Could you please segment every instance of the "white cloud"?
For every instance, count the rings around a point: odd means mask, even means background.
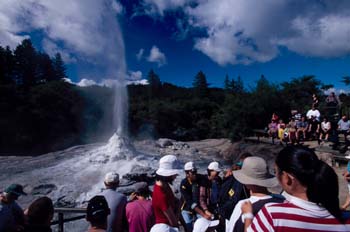
[[[153,46],[150,51],[150,54],[147,59],[149,62],[153,62],[158,63],[158,65],[159,67],[167,63],[166,59],[165,54],[161,52],[159,48],[155,46]]]
[[[129,75],[128,80],[140,80],[142,77],[142,72],[140,71],[129,71]]]
[[[337,57],[350,54],[350,1],[336,0],[299,0],[297,5],[294,0],[267,0],[263,1],[255,0],[222,0],[218,1],[198,0],[181,0],[177,1],[145,0],[149,10],[145,12],[153,16],[164,16],[167,11],[177,10],[181,7],[185,15],[182,23],[178,23],[180,32],[185,28],[189,27],[194,31],[199,29],[202,33],[195,38],[194,48],[202,52],[221,65],[230,64],[248,64],[254,62],[265,62],[275,58],[279,55],[279,48],[282,46],[303,55],[317,57]]]
[[[148,85],[148,83],[149,85],[148,80],[144,79],[141,80],[127,81],[127,84],[130,85]]]
[[[43,34],[42,46],[45,51],[51,55],[56,52],[60,52],[63,58],[67,63],[72,62],[81,61],[93,64],[100,67],[110,73],[125,73],[126,66],[124,58],[124,45],[122,36],[117,19],[117,14],[123,13],[122,5],[115,0],[49,0],[0,0],[0,45],[9,45],[13,48],[23,39],[28,37],[31,32],[38,31]]]
[[[81,87],[85,87],[94,85],[98,85],[97,84],[94,80],[89,79],[85,79],[85,78],[81,80],[76,84]]]
[[[143,58],[144,50],[142,47],[136,55],[137,60],[139,60],[139,61]]]

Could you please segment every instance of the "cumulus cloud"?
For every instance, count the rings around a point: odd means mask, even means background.
[[[13,48],[25,38],[29,38],[32,32],[40,33],[41,44],[44,51],[51,55],[57,52],[60,52],[65,62],[69,63],[76,62],[78,66],[81,63],[89,63],[102,70],[107,70],[105,74],[115,73],[115,76],[122,76],[126,69],[123,38],[117,19],[117,15],[123,13],[123,6],[115,0],[49,0],[0,0],[0,45],[9,45]]]
[[[131,80],[140,80],[142,77],[142,72],[140,71],[129,71],[129,75],[128,79]]]
[[[150,53],[147,59],[147,61],[157,63],[159,67],[164,65],[165,63],[166,65],[166,59],[165,54],[161,52],[159,48],[155,46],[153,46],[150,51]]]
[[[199,29],[202,33],[195,38],[194,48],[202,52],[221,65],[230,64],[248,64],[254,62],[266,62],[278,56],[280,47],[285,47],[290,50],[306,56],[321,57],[337,57],[350,54],[350,5],[350,1],[342,0],[335,1],[331,0],[300,0],[297,5],[294,0],[283,0],[279,1],[271,0],[262,1],[254,0],[223,0],[217,1],[195,0],[164,1],[160,0],[144,0],[148,4],[147,13],[154,17],[154,15],[163,16],[168,11],[177,10],[181,8],[185,15],[183,23],[178,23],[180,32],[185,24],[194,30]]]

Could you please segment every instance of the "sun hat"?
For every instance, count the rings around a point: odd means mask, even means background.
[[[197,169],[195,165],[192,161],[188,162],[184,165],[184,170],[187,171],[196,171]]]
[[[211,221],[204,218],[199,218],[194,222],[193,232],[204,232],[210,227],[214,227],[218,225],[219,224],[219,220],[215,220]]]
[[[104,181],[106,184],[110,184],[119,183],[119,174],[115,172],[110,172],[106,174],[104,180]]]
[[[23,195],[27,195],[23,190],[23,186],[18,184],[11,184],[11,185],[7,187],[4,191],[4,192],[13,194],[17,196]]]
[[[95,196],[89,200],[86,212],[87,216],[87,218],[98,218],[103,217],[108,215],[110,211],[108,204],[104,196],[98,195],[96,196]]]
[[[157,174],[161,176],[165,176],[166,177],[175,175],[179,174],[179,163],[176,156],[172,155],[165,155],[167,156],[163,156],[159,161],[159,167],[155,174]]]
[[[209,164],[207,169],[209,170],[213,170],[217,172],[221,172],[223,170],[219,167],[219,163],[215,161],[213,162],[212,162]]]
[[[242,168],[239,170],[233,172],[234,177],[240,182],[243,184],[248,185],[255,185],[265,187],[274,187],[278,185],[278,183],[277,179],[268,172],[267,165],[265,160],[259,157],[254,156],[252,157],[247,157],[243,162]]]

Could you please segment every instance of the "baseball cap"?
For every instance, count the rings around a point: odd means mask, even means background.
[[[87,214],[87,218],[91,219],[94,218],[98,218],[106,216],[110,213],[110,210],[107,202],[104,196],[98,195],[99,196],[95,196],[89,200],[86,213]]]
[[[4,191],[4,192],[13,194],[18,196],[23,195],[27,195],[23,190],[23,186],[18,184],[11,184],[11,185],[7,187]]]
[[[221,172],[223,170],[219,167],[219,163],[215,161],[213,162],[212,162],[209,164],[207,169],[209,170],[213,170],[217,172]]]
[[[105,183],[109,184],[118,183],[119,181],[119,174],[115,172],[110,172],[106,174],[104,180]]]
[[[197,169],[195,165],[192,161],[188,162],[184,165],[184,170],[187,171],[196,171]]]

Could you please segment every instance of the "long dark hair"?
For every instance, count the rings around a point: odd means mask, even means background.
[[[292,175],[303,185],[308,188],[306,193],[309,201],[313,202],[325,208],[337,219],[342,222],[344,221],[341,215],[341,211],[339,207],[339,193],[338,178],[334,170],[327,164],[319,159],[311,149],[303,147],[289,146],[280,151],[276,159],[276,164],[280,171],[284,171]]]

